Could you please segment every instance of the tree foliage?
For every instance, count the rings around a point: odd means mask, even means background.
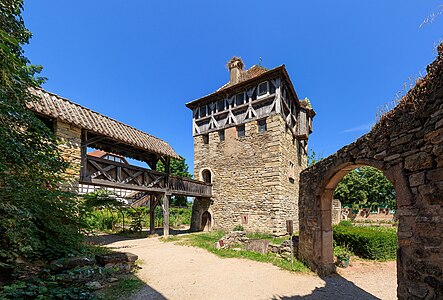
[[[0,267],[10,265],[20,256],[29,258],[40,257],[50,258],[64,254],[77,246],[79,238],[74,217],[76,213],[76,201],[71,195],[58,191],[57,187],[61,181],[61,175],[67,166],[59,154],[56,139],[47,127],[31,112],[25,106],[26,102],[35,100],[29,91],[29,87],[36,87],[45,80],[37,75],[42,67],[29,65],[29,60],[25,57],[22,46],[28,43],[32,34],[25,27],[21,14],[23,7],[23,0],[2,0],[0,4],[0,244]]]
[[[170,173],[173,175],[190,178],[192,178],[192,176],[189,172],[188,170],[188,166],[185,161],[185,158],[184,158],[180,156],[180,159],[173,159],[173,157],[170,161]],[[162,161],[160,160],[159,160],[156,167],[158,171],[163,172],[165,172],[165,167]]]
[[[347,174],[337,186],[334,195],[334,197],[340,200],[343,205],[361,204],[374,205],[387,205],[390,207],[395,208],[395,202],[396,196],[394,187],[389,180],[385,177],[381,171],[371,167],[362,167],[354,170]]]
[[[323,159],[321,156],[322,155],[317,155],[317,154],[313,149],[309,149],[309,151],[307,157],[307,167],[310,167],[317,163],[319,161]]]
[[[170,164],[170,173],[173,175],[189,178],[192,178],[192,175],[190,174],[188,170],[188,166],[185,161],[185,158],[181,157],[179,158],[181,159],[171,159]],[[174,196],[170,198],[172,199],[170,204],[176,206],[186,206],[187,204],[187,197],[183,196]],[[165,168],[164,164],[160,161],[158,161],[157,166],[157,170],[163,172],[165,172]]]

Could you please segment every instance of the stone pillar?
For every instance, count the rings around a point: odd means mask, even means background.
[[[67,180],[62,185],[62,189],[73,192],[78,192],[79,181],[80,177],[81,161],[81,128],[62,121],[57,119],[55,126],[55,136],[59,139],[60,143],[59,147],[62,156],[64,160],[70,164],[68,168],[67,168],[63,177]]]
[[[342,207],[341,204],[340,200],[336,199],[333,199],[332,202],[332,224],[335,225],[339,224],[341,220]]]

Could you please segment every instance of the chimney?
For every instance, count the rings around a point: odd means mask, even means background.
[[[230,73],[230,85],[234,85],[240,82],[241,73],[242,73],[244,65],[242,60],[240,57],[236,57],[234,56],[228,63],[227,65]]]

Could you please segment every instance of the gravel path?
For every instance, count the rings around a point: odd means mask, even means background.
[[[395,262],[377,263],[362,261],[356,261],[349,268],[339,270],[339,274],[322,278],[312,274],[305,274],[291,273],[269,264],[242,259],[230,258],[226,259],[220,258],[202,249],[162,242],[158,238],[130,239],[114,236],[102,236],[96,241],[118,250],[131,252],[138,255],[142,262],[141,269],[137,274],[147,285],[129,299],[145,299],[254,299],[396,299],[396,273]]]

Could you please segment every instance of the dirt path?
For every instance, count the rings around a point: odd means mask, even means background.
[[[114,236],[102,237],[102,242],[112,248],[137,254],[142,262],[138,275],[147,285],[130,299],[270,299],[396,299],[396,277],[395,262],[381,263],[375,263],[360,261],[354,262],[353,266],[340,271],[339,275],[330,276],[322,278],[312,274],[303,274],[291,273],[269,264],[242,259],[222,259],[202,249],[178,245],[163,242],[156,238],[134,239],[127,239]]]

